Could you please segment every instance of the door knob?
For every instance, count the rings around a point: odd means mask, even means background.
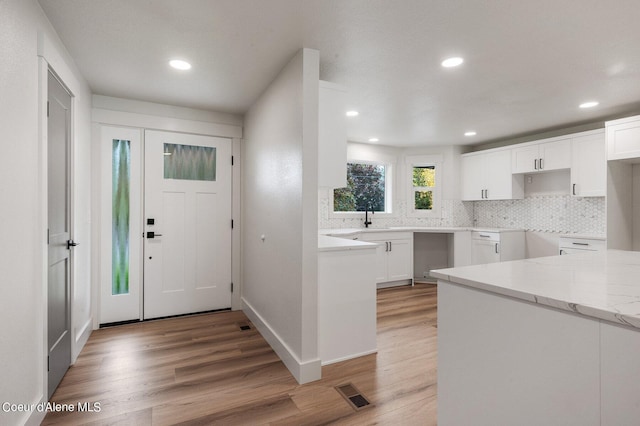
[[[146,233],[147,239],[153,239],[153,238],[162,236],[162,234],[153,231],[149,231]]]

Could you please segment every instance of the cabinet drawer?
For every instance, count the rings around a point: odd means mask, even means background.
[[[500,233],[498,232],[482,231],[472,231],[472,232],[471,236],[472,240],[480,240],[496,242],[500,242]]]
[[[559,244],[559,249],[565,251],[571,249],[576,250],[580,250],[597,251],[606,250],[606,240],[596,239],[577,238],[569,237],[560,237]]]
[[[362,232],[360,235],[360,239],[364,241],[374,242],[410,239],[412,240],[413,236],[412,232]]]

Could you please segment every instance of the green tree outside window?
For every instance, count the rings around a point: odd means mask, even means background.
[[[347,163],[347,187],[334,190],[334,212],[362,212],[366,209],[381,212],[385,212],[385,186],[386,170],[384,165],[356,163]]]

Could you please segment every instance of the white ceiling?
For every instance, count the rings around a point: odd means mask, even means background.
[[[349,106],[361,112],[357,118],[349,119],[348,140],[364,142],[375,135],[383,145],[407,146],[474,144],[640,112],[640,0],[276,0],[38,0],[96,94],[239,114],[243,114],[298,49],[305,47],[320,50],[321,78],[348,87]],[[182,57],[194,65],[190,72],[178,72],[167,67],[167,60]],[[440,61],[456,54],[465,58],[464,65],[454,69],[441,68]],[[594,99],[601,105],[591,110],[579,110],[578,103]],[[464,137],[463,132],[473,129],[479,134],[472,138]]]

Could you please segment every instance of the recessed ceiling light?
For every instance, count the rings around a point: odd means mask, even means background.
[[[588,101],[590,102],[585,102],[579,105],[579,107],[584,109],[587,108],[591,108],[596,106],[599,105],[599,102],[595,101]]]
[[[471,136],[475,136],[477,134],[476,131],[468,131],[464,133],[464,135],[469,137]]]
[[[454,67],[461,65],[464,61],[463,58],[459,57],[452,57],[444,60],[441,64],[442,66],[447,68]]]
[[[373,137],[375,138],[371,138],[367,141],[372,142],[378,142],[379,140],[380,139]]]
[[[169,61],[170,66],[176,69],[181,70],[187,70],[191,69],[191,64],[185,61],[175,59],[177,60],[173,60]]]
[[[350,110],[352,111],[347,111],[346,114],[348,117],[354,117],[359,115],[359,112],[354,110]]]

